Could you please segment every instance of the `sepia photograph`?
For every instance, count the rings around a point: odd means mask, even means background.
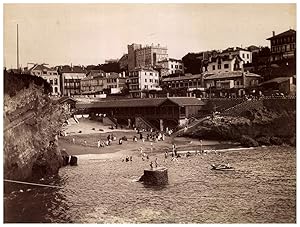
[[[295,0],[288,3],[204,3],[200,2],[162,3],[147,2],[139,3],[3,3],[3,210],[3,223],[60,223],[95,224],[296,224],[296,55],[297,5]]]

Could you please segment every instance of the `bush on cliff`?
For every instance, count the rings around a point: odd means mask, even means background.
[[[283,140],[281,138],[273,136],[273,137],[270,138],[270,140],[271,144],[276,145],[282,145],[283,144]]]
[[[258,142],[256,141],[252,138],[248,136],[244,135],[240,138],[239,142],[243,145],[247,147],[255,147],[259,146]]]
[[[260,144],[258,145],[263,145],[267,146],[271,145],[270,140],[270,138],[268,137],[263,137],[265,136],[257,138],[256,137],[256,141]]]

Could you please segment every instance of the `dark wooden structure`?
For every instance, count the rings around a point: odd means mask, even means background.
[[[111,100],[103,101],[96,102],[88,104],[83,104],[77,103],[76,105],[77,113],[82,114],[106,114],[111,117],[119,120],[122,119],[131,119],[132,123],[136,117],[142,118],[146,121],[154,122],[158,128],[162,129],[162,121],[164,121],[164,126],[168,128],[167,121],[173,121],[176,125],[181,124],[189,118],[192,117],[196,117],[201,114],[201,110],[206,103],[196,98],[190,97],[169,97],[167,98],[156,98],[134,99]]]

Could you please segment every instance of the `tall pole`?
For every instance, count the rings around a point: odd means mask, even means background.
[[[18,27],[18,23],[17,25],[17,69],[19,69],[19,40]]]

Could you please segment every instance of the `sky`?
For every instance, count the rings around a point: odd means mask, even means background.
[[[159,44],[168,48],[169,57],[180,59],[189,52],[197,52],[215,49],[223,49],[234,46],[245,47],[252,45],[263,46],[271,46],[266,39],[272,36],[272,31],[278,34],[291,28],[296,30],[296,4],[4,4],[3,10],[4,22],[4,64],[7,68],[16,67],[16,24],[19,24],[19,42],[20,64],[24,67],[29,63],[46,63],[52,66],[66,64],[80,65],[99,64],[104,63],[105,59],[120,58],[127,50],[127,44],[138,43],[144,45]]]

